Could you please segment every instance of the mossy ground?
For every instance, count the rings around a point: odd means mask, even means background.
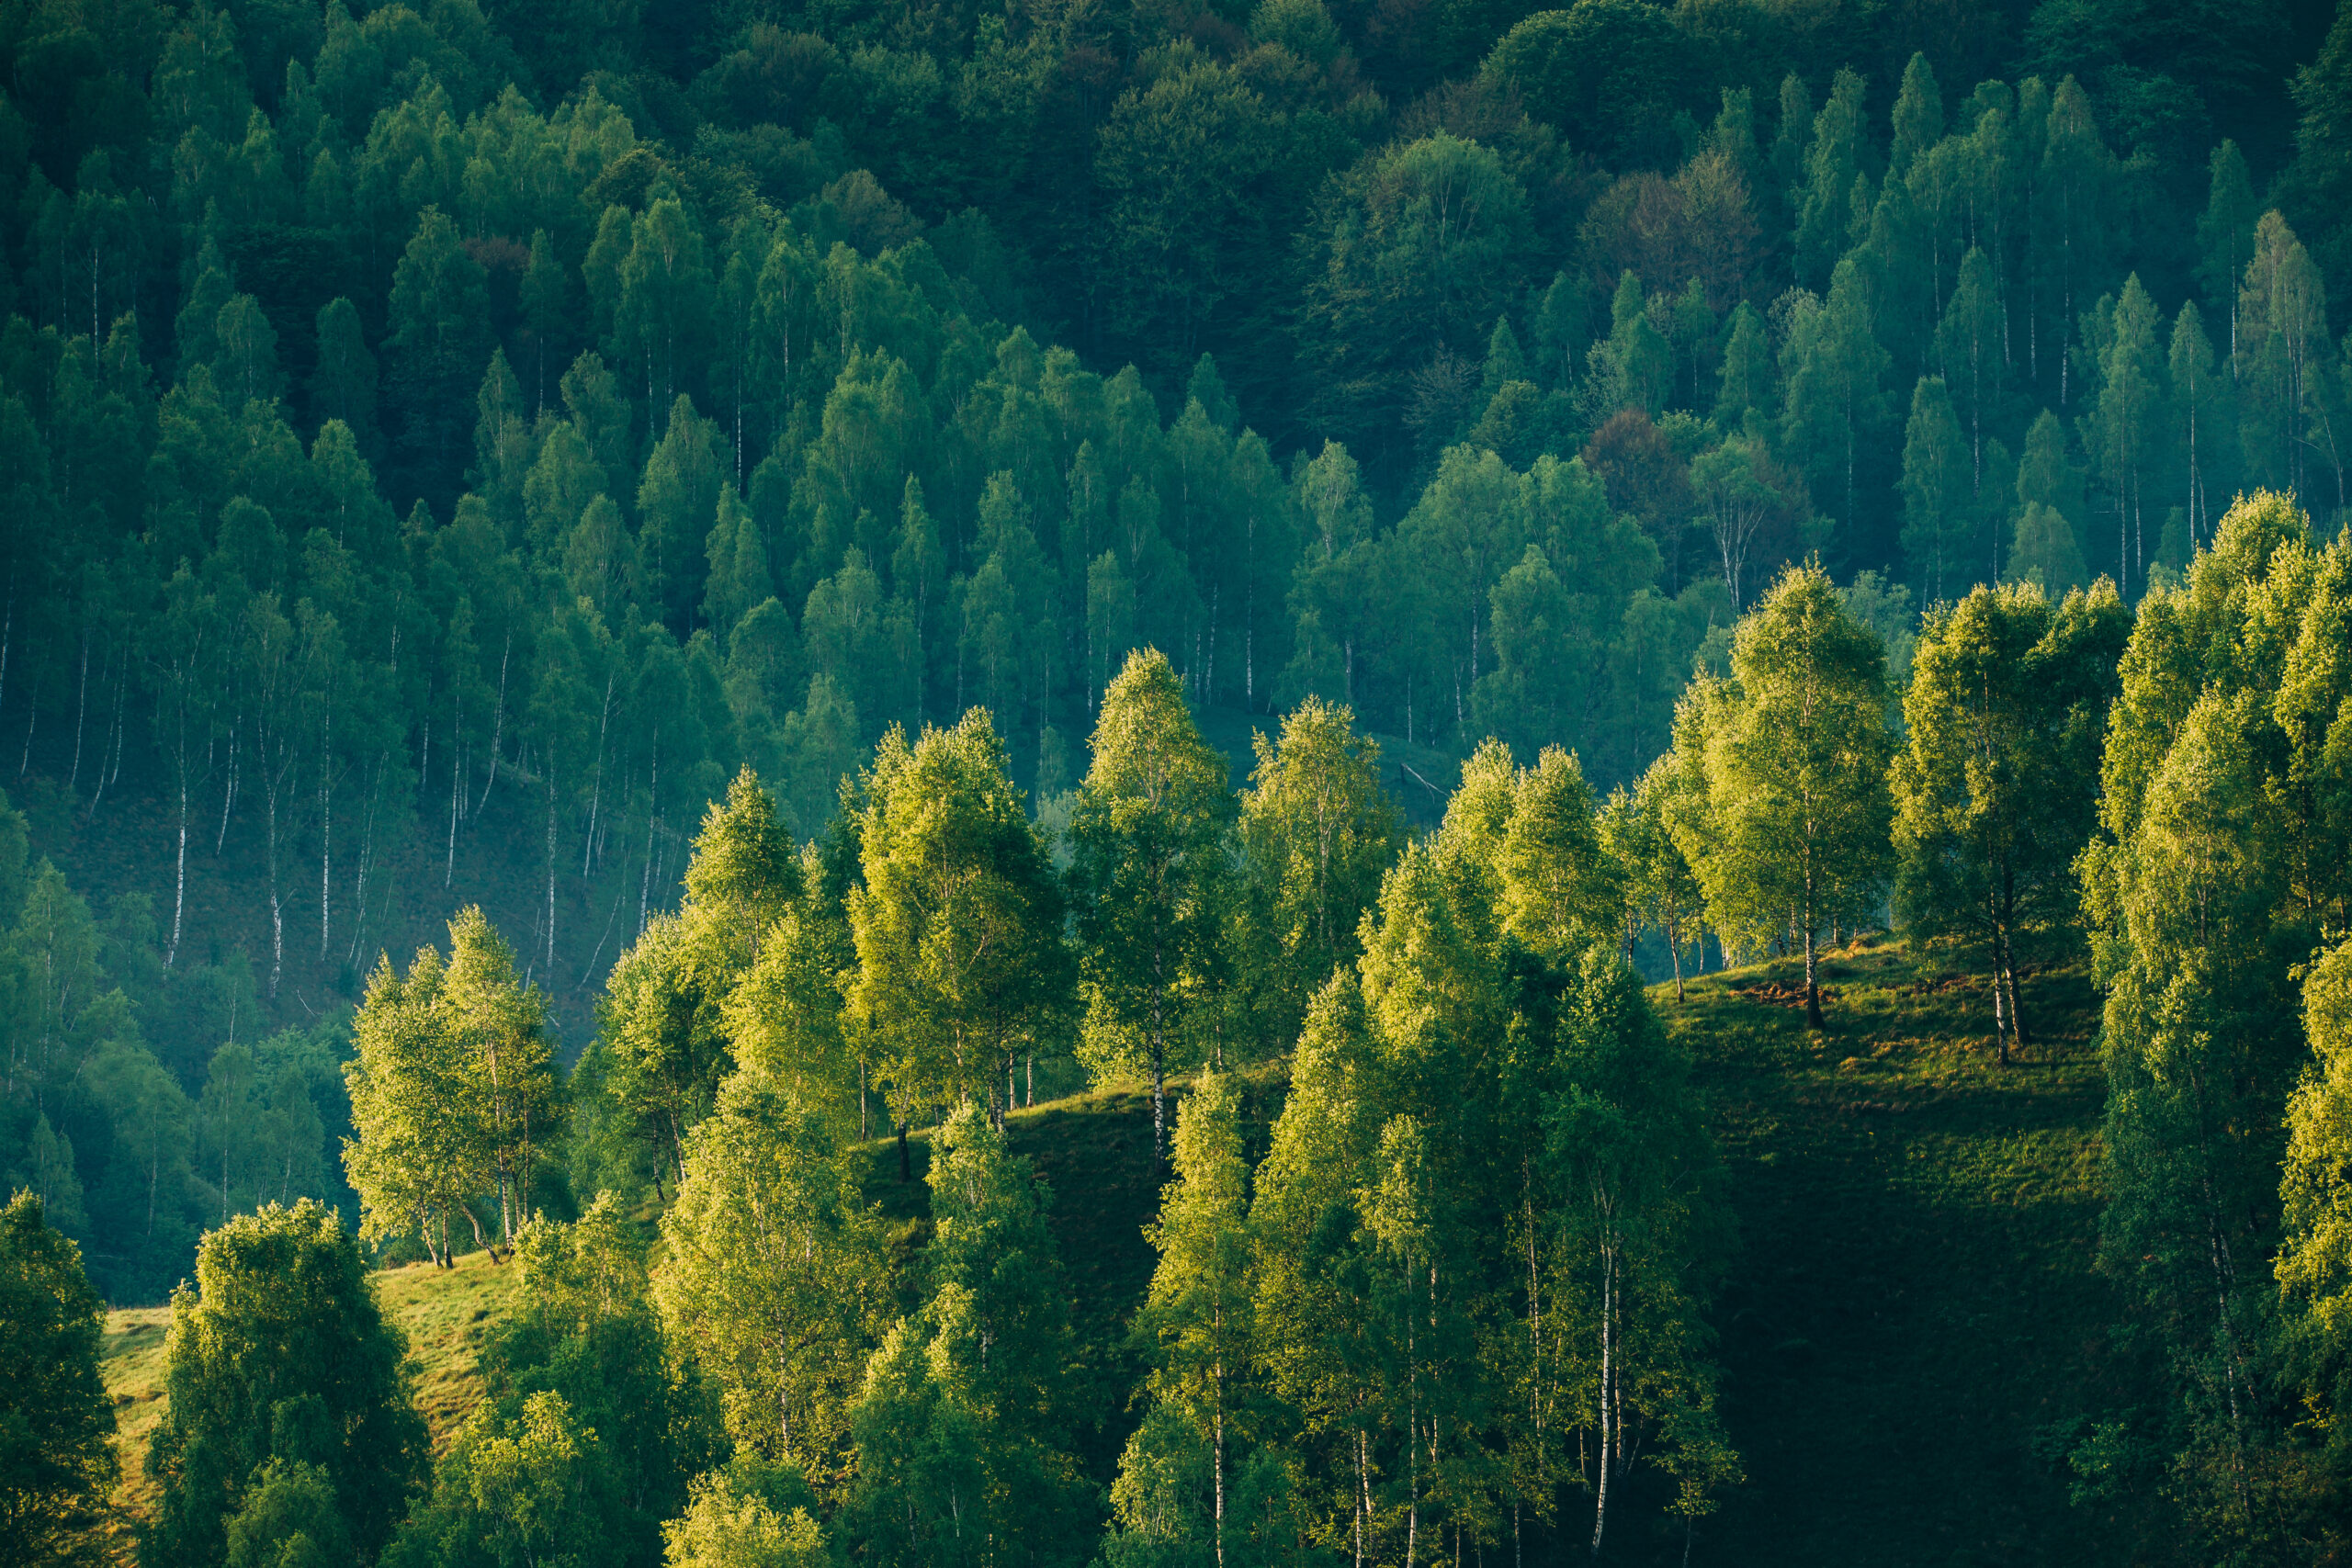
[[[1825,963],[1828,1029],[1814,1034],[1788,994],[1801,977],[1792,961],[1702,976],[1677,1004],[1671,984],[1652,988],[1662,1017],[1693,1049],[1720,1142],[1741,1239],[1720,1311],[1726,1420],[1749,1477],[1698,1534],[1692,1562],[1724,1564],[2018,1564],[2141,1562],[2163,1554],[2136,1517],[2074,1507],[2034,1438],[2049,1426],[2108,1403],[2106,1339],[2123,1307],[2096,1267],[2102,1078],[2093,1045],[2098,999],[2079,967],[2033,974],[2025,992],[2034,1046],[2005,1069],[1996,1062],[1989,992],[1980,978],[1892,943],[1843,948]],[[1148,1289],[1154,1256],[1141,1235],[1157,1205],[1148,1091],[1117,1084],[1012,1112],[1009,1138],[1053,1188],[1051,1217],[1075,1305],[1074,1438],[1090,1472],[1107,1479],[1134,1416],[1129,1404],[1138,1369],[1128,1326]],[[441,1444],[480,1396],[475,1348],[511,1294],[513,1273],[475,1253],[448,1271],[419,1264],[377,1275],[381,1300],[415,1357],[418,1397]],[[105,1370],[121,1423],[126,1519],[153,1499],[139,1462],[162,1408],[164,1308],[110,1314]],[[890,1139],[865,1145],[866,1185],[906,1261],[928,1236],[928,1133],[910,1135],[907,1181]],[[1280,1101],[1283,1072],[1278,1064],[1244,1075],[1254,1158]],[[1612,1560],[1679,1560],[1680,1533],[1645,1524],[1613,1532]]]

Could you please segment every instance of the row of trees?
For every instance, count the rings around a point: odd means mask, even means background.
[[[1500,746],[1482,750],[1436,838],[1402,852],[1372,748],[1319,703],[1296,711],[1237,801],[1162,657],[1142,654],[1111,684],[1061,855],[1023,809],[987,715],[879,747],[828,839],[796,852],[764,792],[746,775],[705,820],[680,915],[659,919],[616,969],[600,1036],[573,1080],[580,1156],[667,1200],[650,1290],[670,1344],[689,1355],[740,1451],[793,1468],[827,1532],[889,1561],[1054,1560],[1088,1550],[1096,1515],[1070,1450],[1082,1411],[1041,1191],[1001,1140],[1031,1054],[1071,1047],[1097,1077],[1151,1078],[1158,1169],[1165,1076],[1201,1070],[1180,1125],[1148,1322],[1172,1351],[1115,1484],[1118,1554],[1231,1548],[1250,1561],[1286,1559],[1311,1545],[1428,1555],[1436,1542],[1566,1535],[1570,1497],[1590,1486],[1597,1542],[1614,1491],[1656,1494],[1635,1455],[1668,1452],[1694,1517],[1738,1465],[1715,1427],[1704,1307],[1729,1236],[1687,1070],[1622,959],[1622,901],[1589,789],[1566,752],[1521,771]],[[374,1228],[413,1228],[420,1205],[390,1168],[476,1125],[479,1093],[444,1092],[418,1041],[447,1039],[481,1082],[492,1053],[412,1021],[488,935],[472,914],[452,926],[453,955],[380,974],[361,1012],[351,1168]],[[910,1122],[932,1122],[932,1236],[913,1282],[899,1281],[852,1163],[876,1106],[896,1124],[904,1177]],[[1271,1154],[1250,1171],[1227,1070],[1258,1059],[1296,1032],[1298,1057]],[[485,1141],[453,1193],[486,1196],[493,1178]],[[556,1417],[543,1407],[506,1412],[500,1443]],[[442,1528],[446,1477],[411,1532]],[[397,1097],[408,1118],[396,1134],[368,1111]]]
[[[1601,0],[1444,45],[1461,78],[1424,98],[1417,66],[1374,92],[1363,73],[1394,41],[1306,0],[1284,0],[1214,38],[1162,39],[1145,18],[1110,90],[1079,45],[1030,17],[920,42],[842,18],[714,35],[707,73],[662,91],[616,67],[566,32],[459,8],[304,22],[130,7],[114,56],[54,6],[1,46],[141,107],[112,120],[40,96],[17,68],[0,152],[10,306],[1,334],[0,717],[61,818],[129,835],[171,976],[196,955],[248,951],[273,1021],[361,987],[373,952],[409,947],[451,902],[482,901],[575,1033],[609,958],[674,899],[695,814],[747,762],[808,836],[878,738],[989,707],[1017,781],[1043,800],[1075,784],[1077,742],[1131,648],[1163,649],[1193,703],[1270,714],[1313,694],[1451,761],[1494,734],[1527,755],[1566,745],[1600,784],[1631,784],[1667,746],[1692,657],[1723,670],[1732,625],[1782,563],[1818,547],[1840,575],[1877,572],[1882,634],[1978,581],[2038,578],[2054,599],[2104,570],[2132,600],[2207,542],[2223,497],[2256,482],[2335,497],[2345,382],[2315,261],[2258,183],[2284,143],[2152,138],[2122,76],[2052,69],[1970,89],[1942,58],[1828,64],[1859,43],[1727,35]],[[980,176],[1035,154],[1104,197],[1084,222]],[[157,1041],[190,1094],[213,1043]],[[1265,163],[1207,168],[1203,149],[1242,144]],[[1691,89],[1644,86],[1669,61]]]

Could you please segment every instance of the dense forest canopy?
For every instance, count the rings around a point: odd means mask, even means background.
[[[176,1302],[156,1562],[641,1561],[1387,1559],[1605,1546],[1611,1495],[1693,1531],[1742,1467],[1716,1411],[1712,1298],[1737,1230],[1689,1066],[1634,980],[1789,956],[1813,1027],[1835,1022],[1818,954],[1888,924],[1986,975],[2001,1061],[2035,1039],[2022,978],[2079,959],[2107,994],[2107,1269],[2140,1303],[2128,1350],[2141,1391],[2048,1445],[2087,1500],[2161,1497],[2196,1547],[2302,1562],[2341,1548],[2346,895],[2352,310],[2352,19],[2313,1],[1581,0],[1558,10],[1439,0],[1122,6],[0,0],[0,1178],[10,1185],[0,1313],[79,1358],[93,1302]],[[1039,1188],[1004,1140],[1013,1105],[1114,1081],[1148,1086],[1160,1265],[1127,1350],[1079,1345]],[[485,1353],[493,1395],[433,1461],[364,1268],[478,1248],[522,1262],[528,1306]],[[69,1411],[58,1461],[4,1479],[10,1537],[67,1543],[112,1468]],[[910,1251],[858,1193],[849,1150],[928,1131],[928,1226]],[[261,1348],[311,1335],[334,1380],[281,1390]]]

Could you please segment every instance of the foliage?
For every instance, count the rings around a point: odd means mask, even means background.
[[[288,1483],[291,1466],[313,1466],[331,1484],[334,1514],[359,1558],[369,1561],[388,1541],[425,1468],[424,1429],[413,1401],[401,1337],[383,1321],[356,1240],[330,1210],[306,1199],[290,1209],[269,1205],[209,1234],[199,1255],[196,1282],[175,1292],[167,1347],[169,1410],[152,1440],[145,1466],[163,1486],[157,1514],[141,1546],[142,1561],[195,1564],[223,1563],[232,1545],[231,1527],[257,1493]]]
[[[20,1190],[0,1214],[0,1338],[6,1345],[6,1404],[0,1415],[0,1533],[6,1560],[13,1565],[90,1561],[96,1553],[95,1528],[117,1476],[113,1409],[100,1382],[97,1356],[103,1307],[81,1269],[78,1248],[46,1223],[40,1198]]]

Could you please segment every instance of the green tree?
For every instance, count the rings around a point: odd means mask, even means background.
[[[2029,579],[2038,572],[2045,592],[2054,596],[2089,582],[2077,532],[2084,518],[2084,474],[2068,458],[2064,428],[2054,414],[2045,409],[2030,426],[2016,479],[2019,510],[2008,575]]]
[[[1968,465],[1970,457],[1943,379],[1926,376],[1915,387],[1905,437],[1901,486],[1905,508],[1902,542],[1925,602],[1946,601],[1979,579],[1980,563],[1972,558],[1973,498]]]
[[[1893,767],[1897,906],[1906,926],[1922,936],[1957,938],[1985,952],[1992,972],[2001,1059],[2030,1040],[2018,985],[2018,953],[2060,938],[2072,926],[2076,902],[2073,858],[2097,828],[2096,765],[2131,618],[2109,583],[2086,593],[2076,591],[2056,605],[2030,584],[1978,587],[1958,604],[1931,607],[1921,628],[1904,699],[1905,744]]]
[[[975,1540],[989,1543],[997,1561],[1013,1565],[1053,1561],[1080,1546],[1076,1532],[1097,1529],[1095,1517],[1080,1506],[1074,1462],[1061,1447],[1057,1386],[1069,1339],[1068,1305],[1046,1213],[1046,1191],[975,1103],[956,1109],[942,1129],[929,1178],[936,1233],[926,1256],[927,1292],[922,1308],[892,1327],[868,1362],[852,1421],[857,1459],[845,1516],[861,1536],[867,1560],[898,1565],[960,1560]]]
[[[117,1478],[114,1411],[98,1375],[97,1353],[103,1332],[104,1306],[84,1273],[78,1247],[47,1224],[40,1199],[20,1190],[0,1213],[0,1366],[6,1377],[5,1396],[0,1396],[0,1560],[13,1568],[33,1568],[34,1564],[94,1562],[100,1559],[98,1531]]]
[[[316,1465],[333,1483],[336,1510],[360,1561],[370,1561],[389,1539],[425,1471],[427,1437],[412,1395],[401,1334],[383,1319],[356,1243],[330,1210],[308,1199],[288,1209],[271,1204],[209,1234],[198,1257],[195,1285],[177,1289],[165,1345],[168,1405],[145,1461],[162,1493],[142,1543],[142,1562],[216,1565],[228,1560],[228,1525],[273,1461]]]
[[[1660,758],[1645,772],[1632,792],[1613,794],[1602,827],[1603,837],[1624,875],[1629,917],[1637,928],[1657,931],[1665,939],[1675,977],[1678,1003],[1684,999],[1683,949],[1695,941],[1703,964],[1703,895],[1694,870],[1674,836],[1671,825],[1692,806],[1690,775],[1671,755]]]
[[[2296,974],[2352,910],[2341,799],[2318,784],[2326,734],[2352,688],[2342,627],[2352,603],[2352,555],[2342,541],[2314,549],[2306,519],[2286,496],[2259,491],[2235,503],[2178,590],[2153,590],[2132,625],[2101,766],[2101,833],[2081,855],[2085,914],[2106,994],[2102,1042],[2110,1091],[2102,1135],[2108,1164],[2102,1252],[2132,1290],[2134,1318],[2151,1325],[2179,1420],[2165,1436],[2188,1519],[2215,1552],[2319,1522],[2308,1510],[2315,1476],[2287,1427],[2305,1416],[2271,1358],[2281,1309],[2314,1281],[2293,1246],[2278,1276],[2264,1261],[2279,1226],[2280,1167],[2290,1137],[2314,1124],[2286,1113],[2296,1082],[2314,1066]],[[2309,1165],[2290,1160],[2289,1197],[2308,1220]]]
[[[1547,962],[1566,967],[1589,944],[1614,942],[1624,901],[1623,870],[1603,852],[1593,795],[1576,756],[1557,747],[1546,747],[1534,768],[1520,771],[1514,782],[1510,818],[1493,858],[1503,881],[1501,928]]]
[[[1355,733],[1351,710],[1310,696],[1286,713],[1278,740],[1254,736],[1256,765],[1240,797],[1238,828],[1242,855],[1242,933],[1235,943],[1240,961],[1261,971],[1252,984],[1272,1010],[1266,1030],[1273,1040],[1290,1040],[1311,998],[1336,968],[1350,964],[1360,951],[1359,926],[1403,840],[1396,805],[1382,784],[1378,743]]]
[[[1308,361],[1329,371],[1323,398],[1325,426],[1359,449],[1381,454],[1394,447],[1410,396],[1410,378],[1442,353],[1476,362],[1492,324],[1520,283],[1519,269],[1531,235],[1524,189],[1495,152],[1441,130],[1374,156],[1346,175],[1311,236],[1315,265],[1304,305],[1303,346]]]
[[[671,1341],[692,1348],[699,1367],[718,1390],[729,1435],[741,1444],[814,1476],[834,1474],[848,1443],[852,1400],[883,1303],[875,1222],[828,1118],[815,1114],[762,1072],[731,1075],[720,1090],[718,1105],[687,1139],[686,1174],[676,1201],[663,1219],[664,1251],[651,1290]]]
[[[780,1507],[764,1494],[768,1489],[739,1480],[740,1464],[697,1482],[686,1512],[663,1527],[667,1568],[825,1568],[833,1561],[820,1526],[805,1506]]]
[[[615,1484],[598,1432],[584,1424],[561,1393],[540,1390],[518,1402],[485,1401],[472,1411],[436,1470],[432,1495],[411,1515],[382,1561],[390,1568],[415,1568],[453,1562],[478,1562],[495,1568],[529,1568],[543,1562],[609,1560],[613,1551],[606,1521]]]
[[[2238,351],[2240,285],[2255,252],[2256,226],[2261,211],[2245,158],[2234,141],[2225,139],[2215,147],[2210,160],[2209,202],[2197,221],[2198,277],[2211,306],[2228,310],[2230,329],[2229,355],[2233,360]]]
[[[388,957],[380,962],[353,1024],[356,1057],[344,1068],[356,1136],[344,1143],[345,1170],[362,1202],[364,1237],[389,1238],[417,1225],[436,1261],[451,1263],[447,1226],[453,1209],[473,1227],[476,1244],[497,1255],[498,1244],[485,1234],[469,1200],[487,1194],[496,1201],[501,1240],[508,1241],[527,1213],[537,1151],[560,1126],[542,996],[517,980],[511,953],[477,906],[451,920],[448,960],[430,946],[420,950],[405,976],[395,975]]]
[[[1006,772],[1003,749],[985,710],[974,709],[952,730],[927,729],[911,748],[894,728],[860,781],[862,803],[854,818],[862,881],[847,897],[857,965],[843,987],[851,1018],[873,1043],[899,1115],[903,1166],[905,1128],[919,1107],[950,1107],[970,1100],[992,1105],[1023,1042],[1035,1039],[1069,1005],[1072,964],[1062,936],[1064,910],[1045,847]]]
[[[2146,549],[2144,517],[2148,489],[2157,476],[2156,448],[2162,434],[2164,353],[2156,339],[2160,321],[2154,306],[2135,275],[2129,277],[2114,310],[2100,365],[2101,384],[2090,419],[2092,456],[2117,507],[2120,586],[2128,598],[2135,572],[2145,586]]]
[[[1818,492],[1838,496],[1849,537],[1857,528],[1862,469],[1871,443],[1888,419],[1882,382],[1891,359],[1875,336],[1864,275],[1854,257],[1838,263],[1826,300],[1817,305],[1801,299],[1781,347],[1784,395],[1781,434],[1792,462],[1802,465]]]
[[[448,495],[463,458],[464,412],[472,406],[468,396],[482,360],[488,314],[485,275],[461,244],[455,224],[435,208],[425,208],[394,272],[385,349],[401,469],[412,486],[439,499]]]
[[[1174,1179],[1164,1190],[1159,1219],[1146,1233],[1159,1257],[1137,1333],[1155,1352],[1148,1384],[1153,1403],[1146,1425],[1156,1416],[1183,1424],[1193,1442],[1207,1445],[1211,1474],[1210,1517],[1216,1562],[1225,1563],[1230,1446],[1243,1434],[1250,1404],[1250,1367],[1254,1356],[1248,1225],[1248,1166],[1243,1154],[1236,1090],[1229,1077],[1205,1072],[1181,1108],[1174,1141]],[[1122,1528],[1130,1532],[1152,1533],[1155,1523],[1145,1499],[1159,1491],[1143,1472],[1168,1461],[1140,1432],[1128,1446],[1113,1495]]]
[[[1876,633],[1851,619],[1838,592],[1817,565],[1790,569],[1736,630],[1729,684],[1695,688],[1678,724],[1677,749],[1702,752],[1706,784],[1706,833],[1693,859],[1707,901],[1710,923],[1757,945],[1779,933],[1804,951],[1809,1026],[1823,1028],[1815,960],[1818,940],[1833,923],[1849,924],[1879,908],[1887,868],[1891,806],[1885,775],[1894,745],[1888,728],[1883,647]]]
[[[1834,78],[1828,100],[1814,118],[1804,159],[1802,195],[1797,204],[1794,236],[1799,279],[1810,287],[1819,288],[1848,246],[1856,180],[1863,175],[1867,123],[1864,108],[1866,85],[1855,72],[1841,68]]]
[[[1182,1071],[1219,1046],[1215,1006],[1229,979],[1226,942],[1232,895],[1227,831],[1235,813],[1225,759],[1202,739],[1166,656],[1149,649],[1134,654],[1105,693],[1091,744],[1093,756],[1069,830],[1073,860],[1070,875],[1086,1003],[1085,1054],[1096,1071],[1108,1074],[1138,1066],[1151,1080],[1154,1121],[1152,1170],[1161,1169],[1165,1147],[1164,1082],[1170,1066]]]

